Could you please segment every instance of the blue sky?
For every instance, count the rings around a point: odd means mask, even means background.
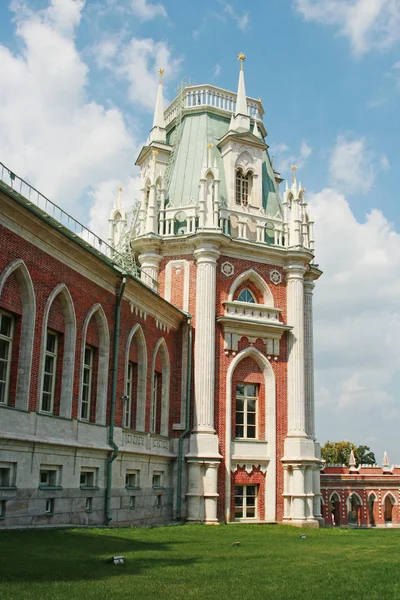
[[[295,162],[316,219],[317,259],[324,273],[315,291],[315,329],[317,430],[320,441],[346,439],[369,444],[375,450],[379,461],[386,448],[390,461],[400,463],[397,429],[400,422],[400,204],[397,198],[397,176],[400,159],[398,104],[400,100],[400,0],[257,0],[249,4],[232,0],[205,0],[200,3],[178,1],[122,0],[18,0],[0,3],[0,160],[95,230],[106,236],[108,212],[119,184],[123,186],[127,206],[138,193],[138,174],[133,162],[151,127],[158,66],[164,66],[165,96],[172,100],[179,81],[190,78],[195,83],[211,83],[235,91],[238,73],[237,52],[246,53],[245,73],[247,94],[263,99],[269,146],[284,177],[288,177],[290,165]]]

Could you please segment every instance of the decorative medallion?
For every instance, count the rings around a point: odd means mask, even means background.
[[[270,281],[276,285],[280,284],[282,281],[282,277],[281,273],[277,270],[275,269],[270,272]]]
[[[229,262],[224,262],[221,266],[221,271],[224,275],[228,277],[234,274],[234,266]]]

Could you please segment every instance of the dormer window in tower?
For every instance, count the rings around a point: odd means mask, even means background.
[[[246,206],[248,205],[251,198],[252,187],[253,181],[253,174],[250,170],[245,174],[242,169],[238,168],[236,171],[236,204]]]

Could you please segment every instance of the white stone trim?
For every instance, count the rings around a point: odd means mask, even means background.
[[[25,263],[22,259],[18,259],[8,264],[0,276],[0,297],[4,286],[9,276],[15,272],[15,276],[20,289],[22,309],[22,320],[18,366],[18,371],[15,404],[16,408],[28,410],[29,400],[32,358],[36,316],[36,302],[35,293],[31,277]]]
[[[145,431],[146,402],[147,396],[146,392],[147,388],[147,349],[145,337],[141,325],[137,323],[131,330],[128,336],[125,353],[124,384],[124,393],[126,393],[128,373],[130,347],[133,339],[135,336],[138,350],[137,386],[136,405],[135,428],[138,431]]]
[[[47,299],[44,311],[42,327],[38,384],[37,397],[37,410],[40,412],[43,383],[48,323],[49,314],[54,301],[59,295],[64,319],[64,354],[62,372],[60,407],[60,416],[71,419],[75,361],[76,329],[76,318],[73,300],[67,287],[63,282],[55,287]]]
[[[383,507],[385,502],[386,497],[391,496],[391,498],[395,501],[391,504],[395,505],[398,505],[398,501],[393,492],[389,491],[382,497],[381,503]]]
[[[230,511],[231,489],[230,475],[232,458],[231,453],[232,409],[232,377],[236,368],[242,360],[248,357],[253,358],[263,372],[264,376],[265,390],[265,416],[266,426],[265,437],[268,444],[269,463],[267,468],[265,480],[265,520],[272,521],[276,520],[276,386],[275,375],[271,365],[267,359],[257,349],[250,347],[240,352],[232,361],[228,369],[226,377],[226,426],[225,437],[226,459],[225,507],[226,522],[230,522]]]
[[[83,382],[84,358],[87,330],[91,318],[95,315],[99,334],[98,361],[97,395],[96,400],[96,423],[102,425],[106,425],[106,416],[109,368],[109,347],[110,343],[109,336],[109,330],[106,316],[101,305],[98,303],[91,307],[86,316],[82,330],[82,338],[80,362],[79,402],[78,403],[78,420],[80,419]]]
[[[170,390],[170,379],[171,375],[169,354],[166,342],[164,338],[160,338],[158,341],[154,350],[152,364],[151,390],[150,399],[153,395],[155,366],[158,352],[161,351],[162,371],[162,387],[161,410],[160,435],[168,436],[169,430],[169,412]]]
[[[266,306],[273,308],[274,306],[274,302],[272,293],[266,282],[262,277],[262,276],[252,269],[249,269],[238,276],[233,282],[229,291],[228,297],[228,301],[232,303],[234,294],[241,284],[249,280],[256,286],[263,295],[263,301]]]

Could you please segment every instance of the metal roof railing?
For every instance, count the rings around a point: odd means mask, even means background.
[[[0,161],[0,180],[15,192],[20,195],[28,206],[32,205],[38,209],[42,216],[60,228],[65,228],[81,244],[106,258],[126,272],[128,272],[138,278],[140,278],[140,270],[132,260],[127,261],[127,257],[121,254],[110,245],[60,207],[54,203],[35,188],[17,175]],[[158,289],[158,282],[152,281],[151,287]]]

